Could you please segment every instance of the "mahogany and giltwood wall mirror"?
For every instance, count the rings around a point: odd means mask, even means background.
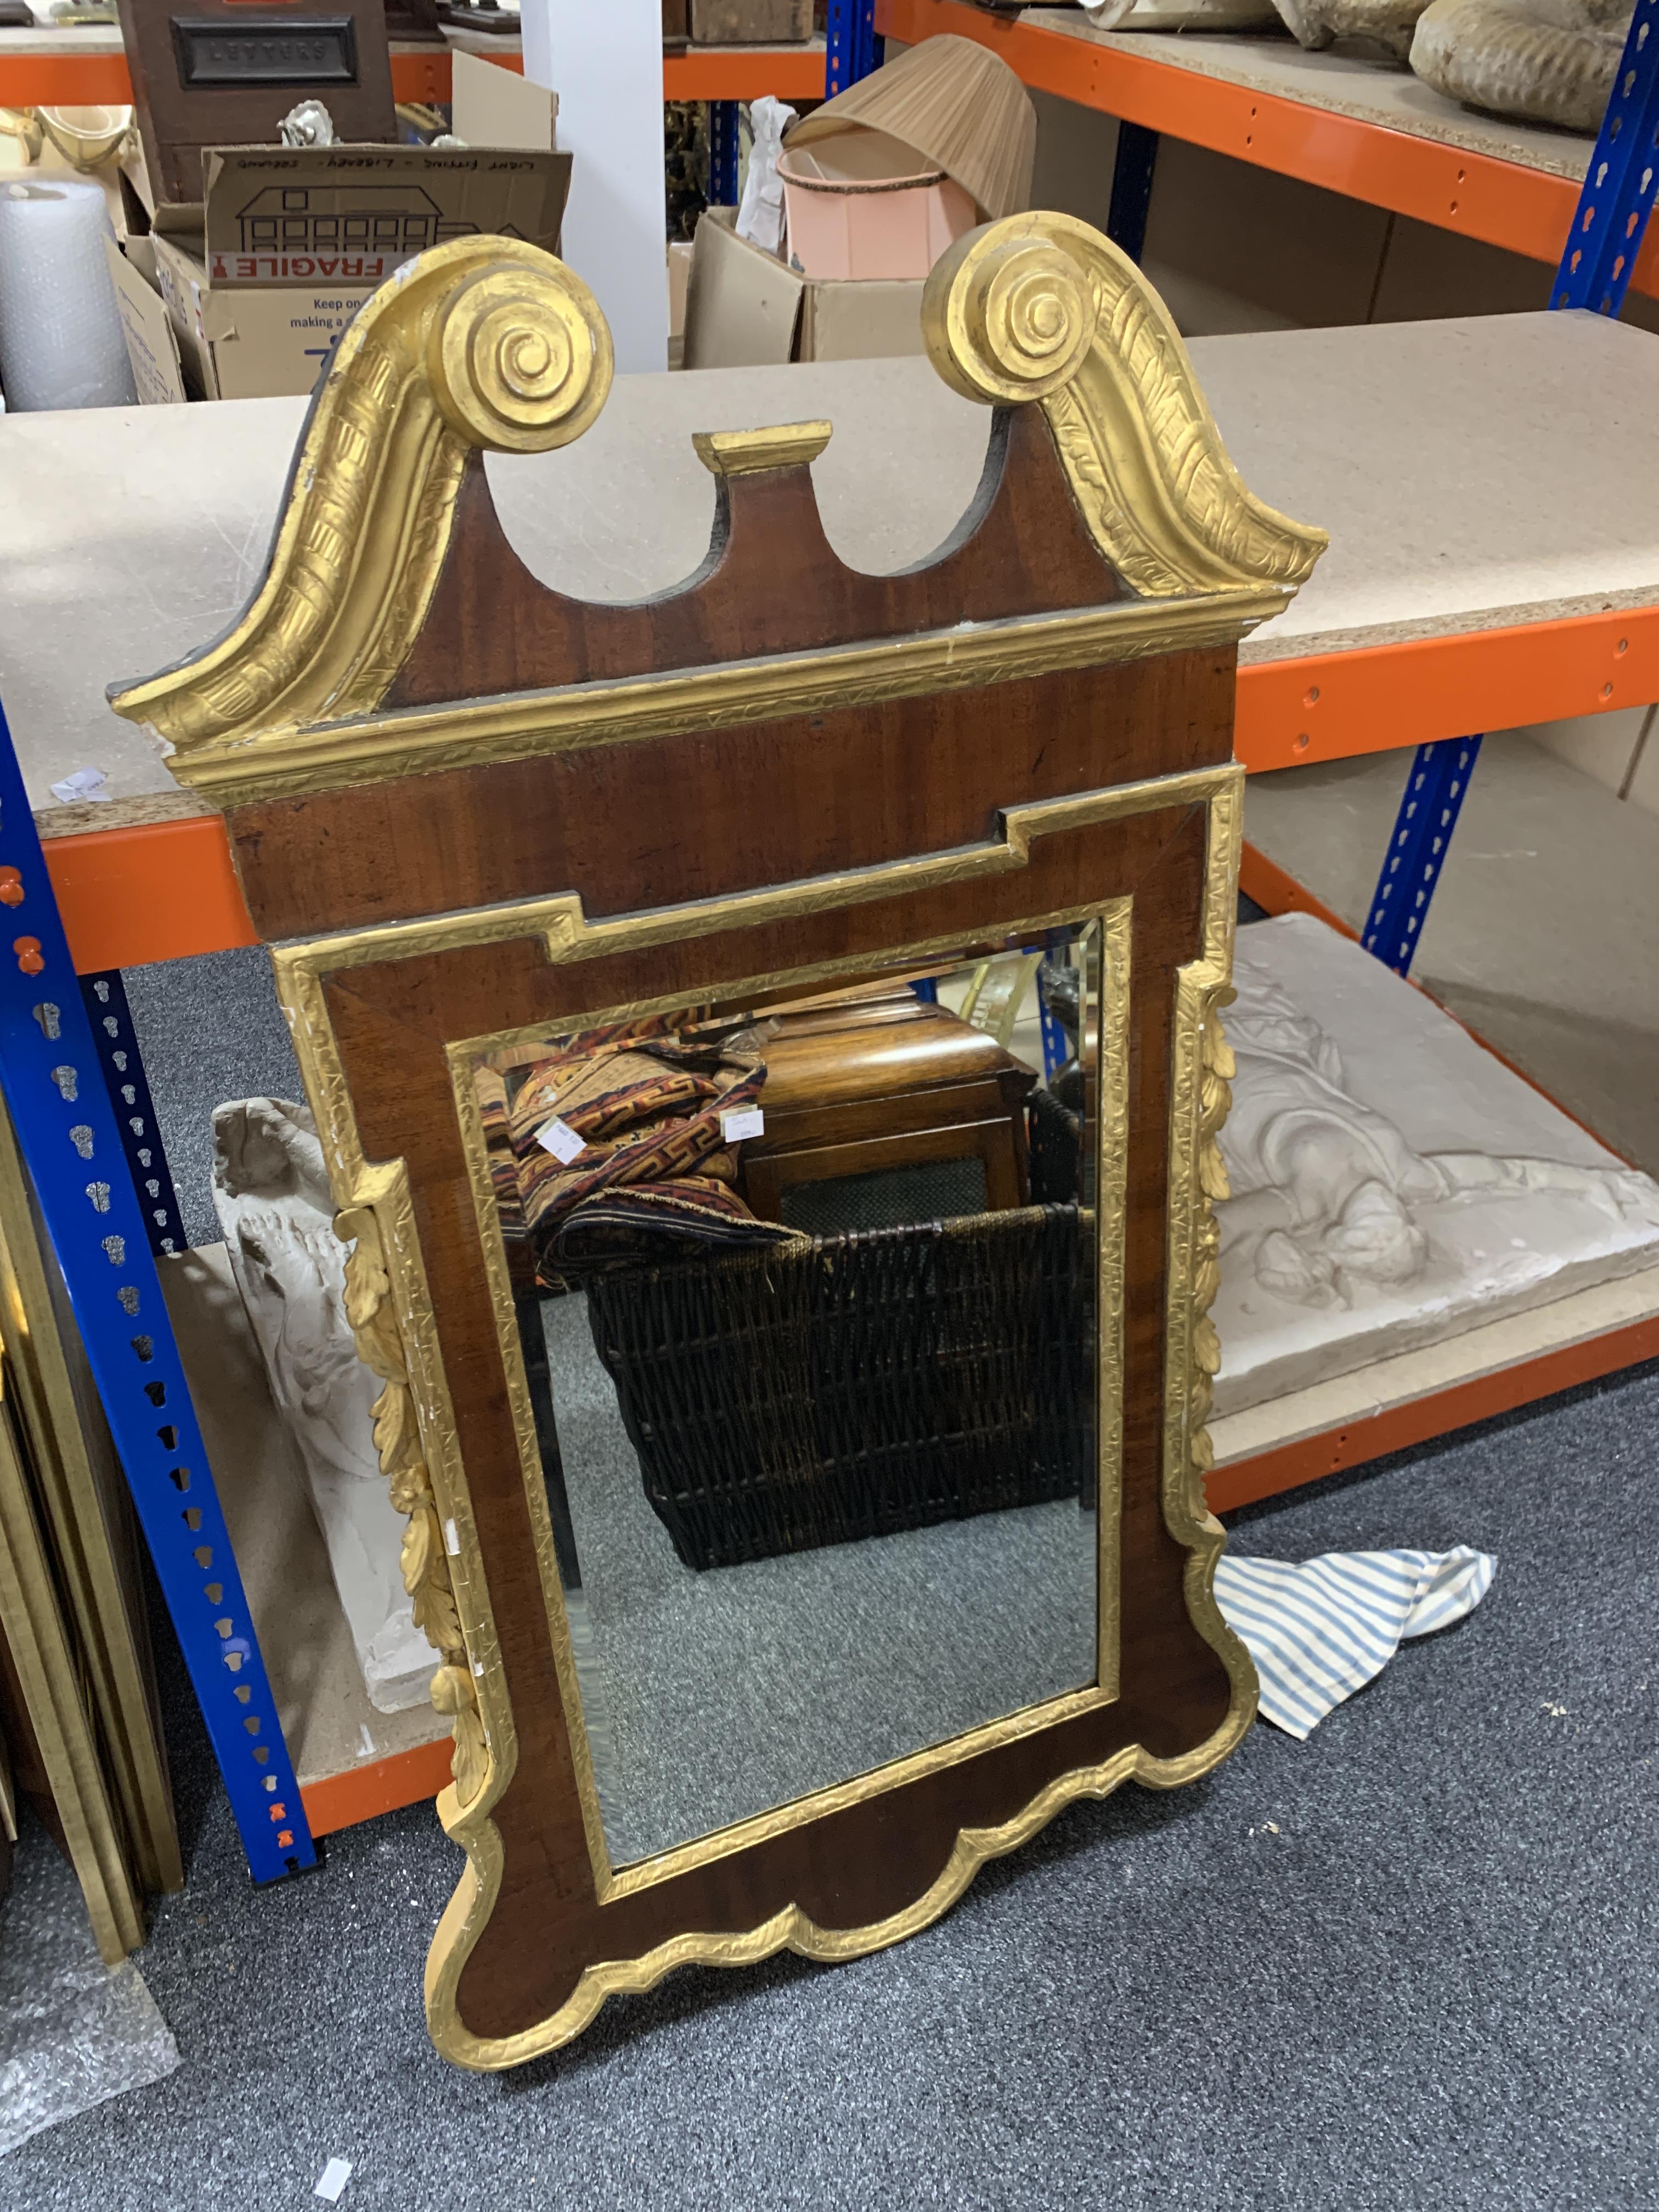
[[[467,1863],[428,1960],[428,2014],[438,2048],[467,2067],[506,2067],[575,2036],[611,1993],[642,1990],[679,1963],[849,1958],[918,1930],[1071,1799],[1199,1776],[1235,1746],[1254,1714],[1255,1679],[1210,1590],[1221,1532],[1203,1505],[1225,1042],[1241,796],[1231,743],[1237,641],[1287,601],[1325,541],[1254,501],[1232,470],[1166,312],[1115,248],[1070,217],[1033,214],[975,232],[934,270],[924,322],[939,376],[988,408],[986,471],[968,514],[931,562],[880,577],[847,568],[823,537],[811,472],[832,426],[801,422],[698,438],[717,497],[708,559],[679,589],[635,605],[581,603],[534,580],[496,523],[481,456],[559,447],[593,423],[610,385],[610,339],[592,295],[560,263],[499,238],[441,247],[372,300],[344,337],[309,418],[263,585],[227,636],[115,702],[170,744],[174,773],[222,806],[251,912],[272,954],[333,1183],[358,1346],[384,1384],[377,1435],[456,1753],[440,1814]]]

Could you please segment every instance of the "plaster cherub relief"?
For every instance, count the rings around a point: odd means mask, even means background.
[[[1644,1174],[1540,1159],[1494,1158],[1478,1151],[1419,1155],[1390,1120],[1345,1091],[1340,1055],[1332,1040],[1275,983],[1255,981],[1242,990],[1225,1024],[1239,1068],[1233,1109],[1221,1140],[1234,1196],[1221,1215],[1224,1254],[1250,1263],[1258,1283],[1282,1300],[1305,1306],[1348,1305],[1365,1284],[1410,1285],[1428,1269],[1432,1246],[1425,1219],[1434,1208],[1468,1197],[1522,1200],[1545,1191],[1579,1203],[1591,1217],[1659,1224],[1659,1188]]]
[[[1224,1354],[1217,1406],[1229,1411],[1563,1296],[1583,1284],[1659,1262],[1659,1183],[1620,1164],[1478,1048],[1444,1015],[1360,951],[1303,917],[1285,917],[1241,933],[1236,970],[1237,997],[1223,1018],[1237,1064],[1231,1111],[1219,1139],[1233,1195],[1219,1209],[1223,1286],[1216,1316]],[[1389,1043],[1389,1085],[1368,1095],[1345,1067],[1343,1049],[1310,1006],[1325,1000]],[[1490,1126],[1481,1093],[1498,1100],[1523,1092],[1524,1123],[1540,1152],[1479,1150],[1472,1140]],[[1439,1127],[1455,1127],[1459,1143],[1413,1142],[1405,1127],[1426,1109]]]

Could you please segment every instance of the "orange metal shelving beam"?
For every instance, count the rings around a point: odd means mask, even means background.
[[[1659,605],[1419,640],[1310,658],[1247,664],[1239,672],[1235,732],[1236,754],[1253,773],[1407,746],[1475,731],[1501,730],[1659,701]]]
[[[999,53],[1028,86],[1224,155],[1551,264],[1558,265],[1579,199],[1579,182],[1212,78],[1158,57],[1172,41],[1146,36],[1145,52],[1128,53],[951,0],[877,0],[878,28],[911,45],[939,32],[969,38]],[[1638,289],[1659,296],[1659,227],[1651,228],[1632,280]]]
[[[795,46],[766,49],[698,50],[664,56],[664,97],[675,100],[750,100],[768,94],[793,99],[821,99],[826,62],[822,46]],[[131,103],[132,93],[125,56],[121,52],[8,53],[0,44],[0,104],[14,106]],[[401,102],[447,102],[451,88],[451,57],[446,47],[393,52],[392,64],[394,94]],[[484,57],[511,70],[522,71],[522,58],[515,50]]]

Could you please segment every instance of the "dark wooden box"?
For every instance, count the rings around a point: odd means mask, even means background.
[[[810,40],[813,32],[813,0],[689,0],[691,40],[700,44],[755,44],[802,43]]]
[[[255,9],[238,0],[119,0],[121,28],[152,193],[159,204],[191,205],[204,198],[202,155],[206,147],[276,144],[281,121],[301,99],[319,98],[328,109],[338,140],[349,142],[394,142],[397,132],[385,0],[331,0],[289,10]]]

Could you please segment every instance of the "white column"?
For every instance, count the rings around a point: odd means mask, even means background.
[[[595,292],[611,328],[618,372],[660,371],[666,368],[668,334],[661,0],[520,0],[526,77],[558,94],[557,144],[574,156],[570,194],[563,224],[563,258]]]

